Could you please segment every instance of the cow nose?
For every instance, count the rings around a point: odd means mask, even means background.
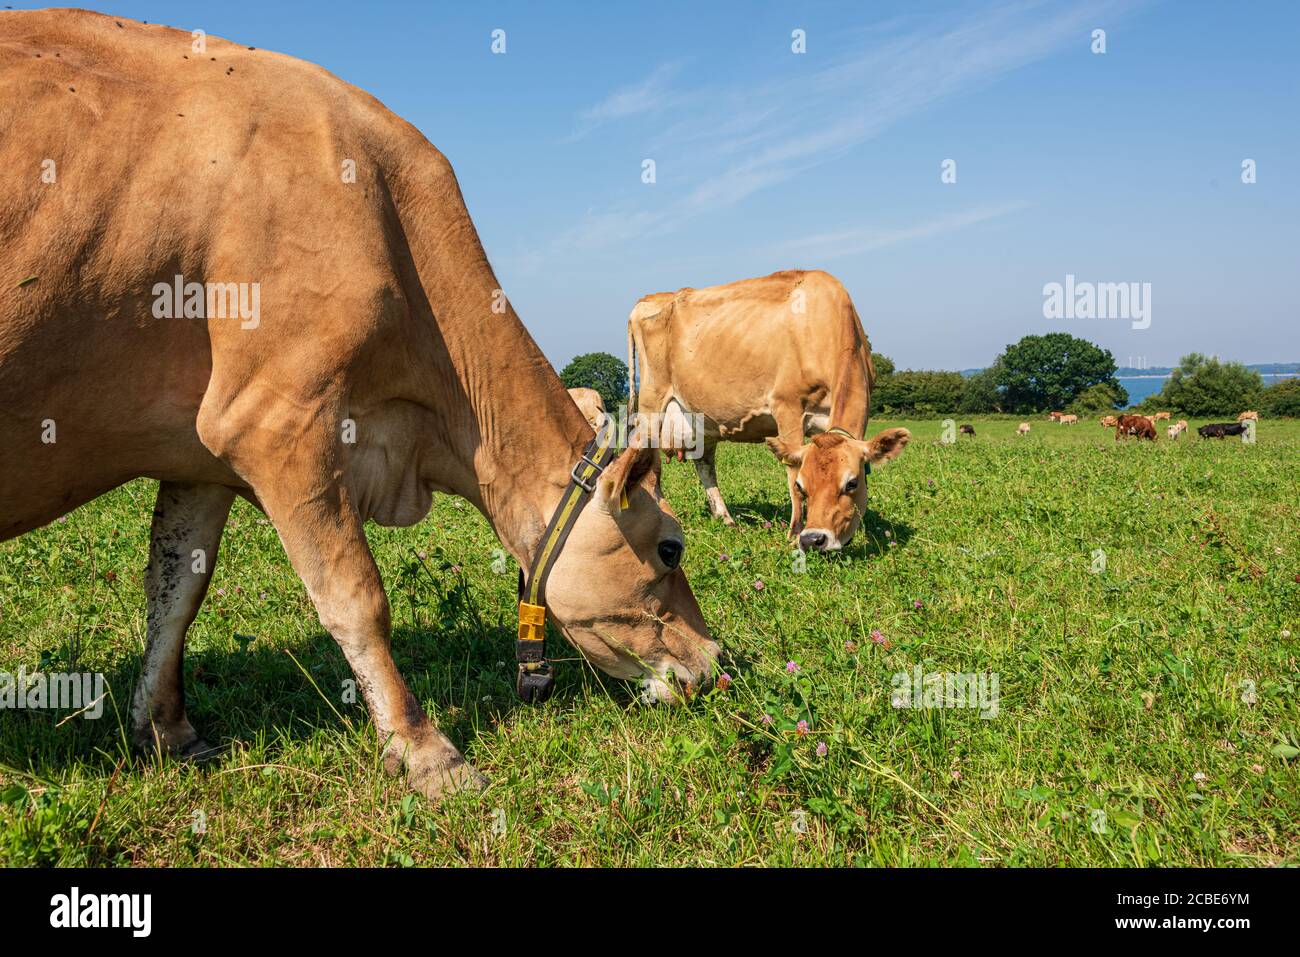
[[[799,543],[802,550],[819,550],[825,547],[827,540],[827,536],[825,532],[812,530],[803,532],[799,538]]]

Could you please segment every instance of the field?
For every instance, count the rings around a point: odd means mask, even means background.
[[[203,736],[229,749],[202,767],[135,759],[127,749],[126,713],[144,639],[143,575],[154,484],[140,480],[0,549],[0,670],[103,671],[113,698],[99,721],[41,710],[0,713],[0,863],[78,865],[1269,865],[1300,864],[1300,710],[1297,695],[1300,605],[1300,421],[1262,421],[1256,445],[1186,439],[1121,445],[1093,422],[1065,428],[1035,418],[1028,438],[1013,436],[1018,419],[973,419],[978,435],[944,447],[938,421],[873,421],[871,430],[905,424],[915,440],[899,460],[873,473],[866,530],[839,556],[809,555],[803,568],[784,540],[785,478],[763,447],[721,446],[718,473],[738,528],[710,522],[692,467],[665,465],[667,492],[687,530],[686,570],[723,652],[731,683],[676,709],[638,705],[635,687],[597,674],[566,647],[555,698],[533,709],[513,696],[514,569],[493,573],[495,538],[468,504],[440,496],[429,519],[409,530],[369,529],[393,607],[395,657],[419,701],[492,782],[485,792],[430,805],[383,772],[364,705],[344,703],[345,660],[321,627],[270,526],[247,504],[236,504],[208,600],[190,632],[186,667],[190,717]],[[893,676],[921,671],[997,676],[996,709],[891,707]]]

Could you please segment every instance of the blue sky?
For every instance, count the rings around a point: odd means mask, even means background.
[[[783,268],[824,268],[840,278],[853,296],[875,349],[912,368],[981,367],[1008,343],[1026,334],[1063,330],[1109,347],[1120,363],[1170,364],[1192,349],[1250,362],[1300,360],[1300,312],[1295,289],[1300,270],[1299,4],[1288,2],[1083,2],[557,3],[154,3],[123,0],[95,9],[212,34],[309,59],[368,91],[418,127],[451,159],[496,273],[527,326],[556,365],[593,349],[624,355],[626,314],[643,293],[730,281]],[[1043,285],[1078,280],[1152,283],[1152,325],[1137,331],[1125,320],[1048,320],[1043,317]],[[807,53],[791,53],[791,30],[806,30]],[[1258,182],[1241,183],[1241,162],[1256,160]],[[491,31],[506,30],[506,54],[491,53]],[[939,181],[944,159],[957,162],[957,183]],[[657,183],[641,183],[642,161],[655,160]],[[1106,30],[1106,53],[1090,52],[1096,28]]]

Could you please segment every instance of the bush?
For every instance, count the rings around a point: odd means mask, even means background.
[[[997,380],[1000,370],[996,363],[993,367],[981,371],[965,379],[959,411],[966,414],[975,414],[998,413],[1003,411],[1003,396],[997,384]]]
[[[1257,410],[1270,417],[1300,417],[1300,376],[1281,380],[1261,391],[1257,405]]]
[[[888,414],[907,413],[929,414],[950,413],[957,411],[961,403],[966,381],[959,372],[906,370],[878,380],[871,404],[881,411]]]
[[[1122,386],[1117,388],[1105,383],[1098,383],[1083,391],[1068,407],[1068,411],[1077,414],[1084,415],[1109,412],[1127,403],[1127,393]]]
[[[1257,407],[1261,398],[1262,380],[1259,374],[1238,362],[1221,362],[1198,353],[1193,353],[1183,357],[1160,393],[1152,397],[1151,404],[1163,409],[1176,410],[1185,415],[1201,417],[1234,416],[1242,411]]]

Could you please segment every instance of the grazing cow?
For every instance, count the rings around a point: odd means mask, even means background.
[[[1258,412],[1253,410],[1240,413],[1236,420],[1239,422],[1243,422],[1247,420],[1254,420],[1258,421]]]
[[[1131,435],[1141,439],[1155,441],[1157,436],[1154,424],[1149,416],[1134,414],[1123,414],[1118,416],[1116,428],[1116,442],[1122,437]]]
[[[975,436],[976,434],[974,427],[969,424],[964,424],[959,427],[959,433],[965,435]]]
[[[1169,439],[1174,440],[1181,434],[1186,431],[1188,426],[1186,420],[1179,420],[1178,422],[1167,427],[1167,432]]]
[[[1171,415],[1168,411],[1161,411],[1155,413],[1153,417],[1153,422],[1157,422],[1170,419]]]
[[[435,491],[460,495],[481,511],[521,568],[531,569],[558,506],[587,500],[570,477],[585,451],[601,460],[577,473],[592,491],[562,547],[547,550],[531,582],[550,585],[521,610],[521,666],[542,666],[535,612],[545,608],[586,658],[613,676],[644,678],[648,696],[667,699],[708,681],[717,651],[680,565],[683,533],[661,495],[654,450],[605,451],[513,309],[506,307],[448,161],[415,129],[367,95],[312,64],[207,36],[207,56],[187,58],[189,33],[83,11],[0,13],[0,483],[0,541],[37,528],[138,476],[160,479],[144,588],[148,603],[144,664],[132,706],[134,743],[145,750],[189,756],[209,751],[186,716],[181,664],[185,634],[203,602],[232,500],[241,495],[267,514],[325,627],[341,646],[369,706],[387,767],[428,797],[483,782],[408,690],[390,654],[390,608],[363,524],[410,526],[427,515]],[[57,161],[58,183],[41,184],[28,173],[40,156]],[[259,283],[232,307],[204,288]],[[181,275],[184,302],[169,302]]]
[[[1049,414],[1049,421],[1058,421],[1066,414],[1062,411],[1050,411]]]
[[[1114,428],[1117,424],[1117,418],[1113,415],[1108,415],[1101,418],[1100,421],[1101,426],[1105,428]]]
[[[1017,429],[1017,435],[1027,435],[1030,431],[1030,424],[1026,422],[1021,422]]]
[[[1062,414],[1058,420],[1061,425],[1071,425],[1077,423],[1078,419],[1078,416],[1073,414]]]
[[[720,286],[649,295],[638,302],[629,316],[628,333],[631,411],[661,417],[661,448],[679,447],[686,416],[695,416],[701,427],[697,442],[703,453],[694,462],[713,516],[734,524],[717,484],[715,454],[718,441],[756,442],[775,437],[772,450],[786,465],[791,508],[789,534],[797,538],[803,530],[803,503],[836,494],[855,504],[820,539],[813,533],[801,539],[805,548],[831,547],[816,542],[848,542],[866,502],[865,478],[855,478],[851,494],[846,471],[857,477],[865,465],[899,455],[911,434],[904,429],[887,430],[869,441],[861,441],[868,420],[870,396],[875,377],[868,340],[849,295],[837,279],[822,271],[788,271]],[[823,431],[831,438],[804,447],[805,435]]]
[[[580,387],[567,390],[584,417],[594,430],[599,430],[607,417],[606,407],[600,394],[593,389]]]
[[[1198,433],[1204,438],[1215,438],[1222,439],[1229,436],[1239,436],[1246,432],[1248,428],[1244,423],[1226,423],[1208,424],[1198,428]]]

